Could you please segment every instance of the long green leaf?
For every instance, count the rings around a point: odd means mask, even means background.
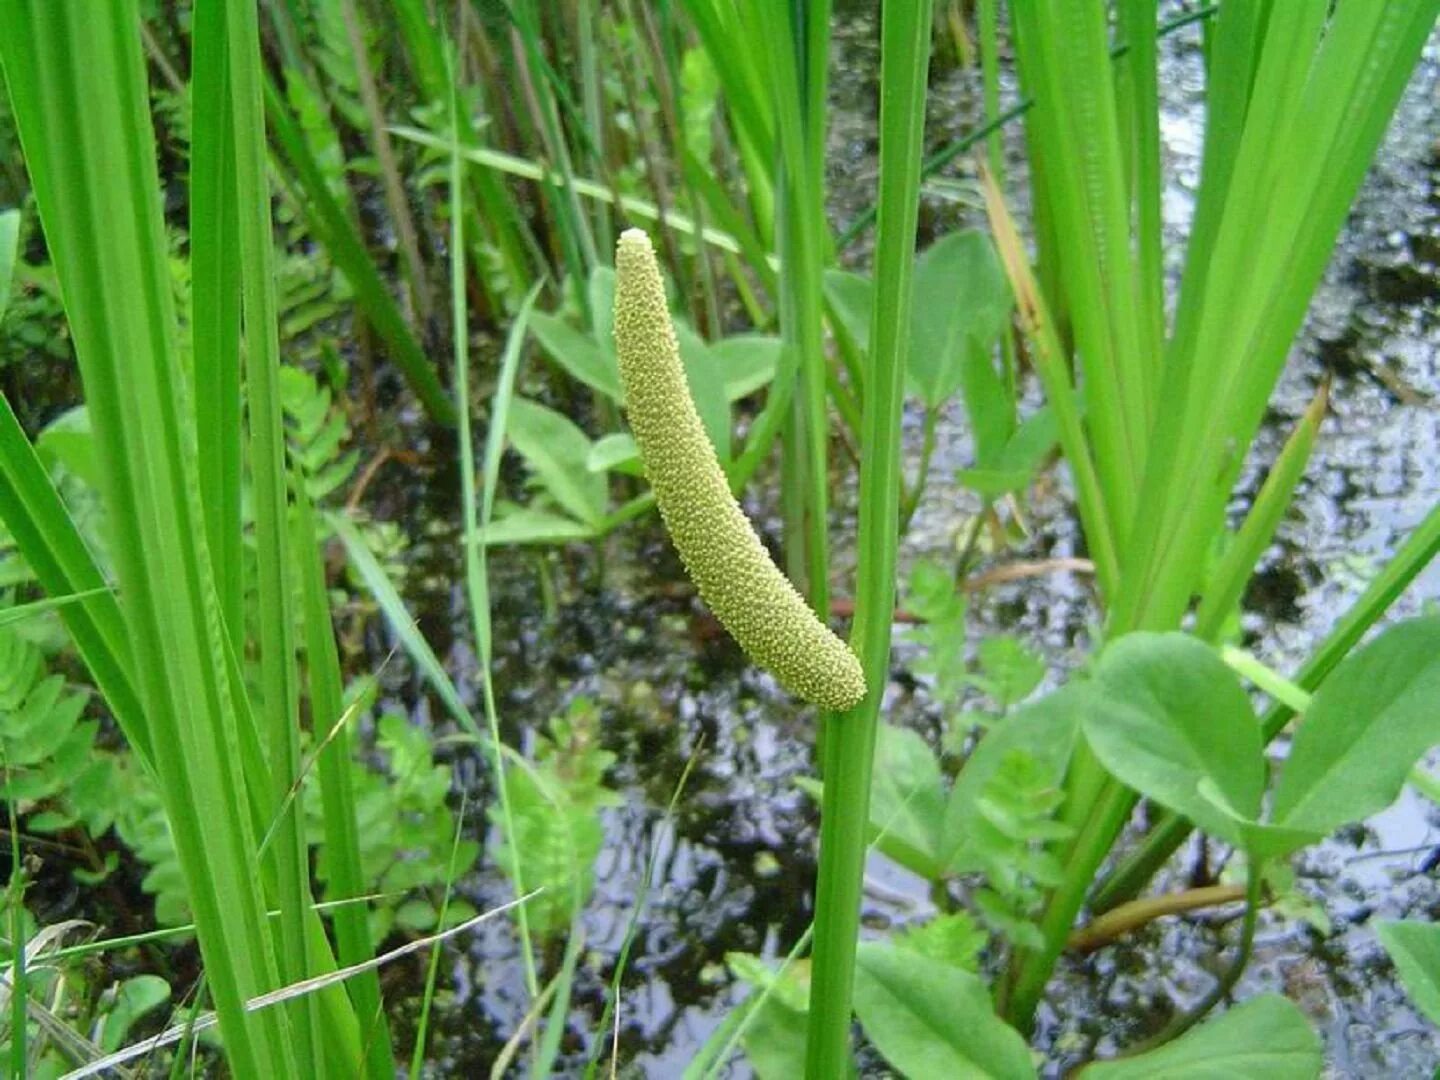
[[[126,629],[120,607],[4,396],[0,394],[0,519],[50,597],[83,595],[86,599],[60,607],[59,613],[84,663],[128,740],[147,767],[153,765],[149,726],[136,690]]]
[[[351,742],[344,709],[341,672],[326,588],[322,547],[316,535],[314,512],[299,476],[294,484],[293,549],[298,553],[303,627],[314,741],[319,750],[317,766],[323,810],[324,848],[328,874],[326,901],[338,903],[332,915],[339,963],[348,968],[374,958],[366,907],[346,900],[365,894],[365,879],[361,863],[352,775]],[[369,970],[348,982],[366,1053],[366,1070],[371,1080],[384,1080],[395,1076],[395,1064],[377,973]]]
[[[242,449],[240,333],[241,294],[235,154],[235,115],[230,83],[223,7],[212,2],[195,5],[192,39],[190,215],[191,285],[190,314],[195,387],[195,428],[206,435],[197,441],[200,488],[221,613],[233,644],[239,649],[244,633],[241,517]]]
[[[19,233],[20,215],[19,210],[12,209],[0,212],[0,319],[2,319],[9,301],[16,258]]]
[[[224,37],[233,132],[234,194],[239,207],[235,224],[245,337],[245,383],[259,616],[260,700],[254,711],[260,715],[272,784],[272,802],[282,816],[270,826],[280,909],[279,975],[285,983],[296,983],[309,975],[312,967],[305,923],[310,903],[308,846],[305,841],[293,631],[295,621],[288,527],[284,429],[279,393],[279,350],[276,291],[257,8],[248,4],[225,4]],[[321,1073],[318,1000],[308,996],[288,1007],[295,1036],[297,1061]]]
[[[293,1043],[279,1013],[246,1014],[244,1000],[275,986],[277,976],[254,859],[256,849],[238,757],[236,715],[225,673],[225,646],[197,492],[193,431],[182,403],[183,372],[176,347],[178,332],[162,217],[136,8],[132,0],[103,5],[5,0],[0,54],[41,218],[71,325],[94,426],[136,681],[151,733],[151,745],[232,1070],[241,1075],[293,1075]]]

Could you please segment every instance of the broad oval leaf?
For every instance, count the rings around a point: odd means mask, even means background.
[[[783,345],[781,339],[772,335],[740,334],[709,344],[710,355],[718,364],[724,382],[727,399],[733,402],[756,392],[774,379]]]
[[[1259,815],[1266,777],[1260,728],[1247,696],[1235,675],[1210,647],[1182,633],[1132,633],[1114,642],[1100,657],[1090,683],[1080,685],[1085,737],[1107,770],[1127,785],[1186,817],[1213,834],[1242,847],[1246,838],[1236,819],[1253,822]]]
[[[1440,617],[1425,617],[1396,624],[1340,665],[1319,688],[1299,726],[1276,792],[1274,818],[1280,825],[1324,833],[1349,822],[1361,820],[1389,806],[1397,798],[1410,768],[1424,752],[1440,742]]]
[[[854,1007],[868,1038],[892,1066],[905,1076],[925,1080],[931,1077],[1019,1080],[1036,1076],[1024,1038],[996,1015],[984,982],[974,974],[907,949],[880,942],[863,942],[857,949],[854,988]]]
[[[1319,1076],[1323,1063],[1322,1043],[1298,1008],[1279,994],[1264,994],[1245,1002],[1182,1037],[1151,1052],[1122,1060],[1095,1063],[1084,1070],[1081,1080],[1312,1080]]]
[[[913,391],[932,409],[945,402],[968,380],[979,397],[989,401],[997,389],[993,368],[989,368],[988,351],[1002,328],[1011,306],[1009,286],[990,238],[972,228],[951,233],[931,245],[916,261],[907,376]],[[992,381],[984,381],[979,363],[988,368]],[[966,356],[973,347],[981,351],[979,358]],[[974,363],[974,370],[967,373],[966,365]],[[1008,432],[998,435],[1001,445]]]
[[[607,486],[604,475],[591,473],[586,466],[591,447],[590,441],[576,425],[560,413],[527,399],[515,398],[510,406],[508,432],[511,442],[532,467],[543,485],[561,507],[588,525],[597,525],[606,512]]]
[[[677,321],[675,327],[683,364],[690,392],[708,436],[721,462],[727,461],[730,456],[730,401],[721,364],[705,341],[684,323]]]
[[[592,473],[616,471],[636,476],[643,475],[638,448],[632,435],[627,432],[618,432],[604,436],[591,445],[586,464],[587,468]]]
[[[546,354],[572,377],[618,402],[622,397],[618,366],[610,341],[599,341],[577,330],[556,315],[532,311],[529,321],[531,328]]]
[[[1440,925],[1416,920],[1379,922],[1375,924],[1376,933],[1397,968],[1404,986],[1413,1003],[1431,1022],[1440,1025]]]
[[[832,269],[824,271],[823,288],[833,314],[853,340],[860,351],[868,351],[873,302],[873,283],[869,277],[849,271]]]
[[[870,810],[871,827],[878,836],[880,850],[914,872],[932,881],[940,878],[943,867],[938,860],[946,797],[939,762],[923,738],[914,730],[881,723],[878,731]]]

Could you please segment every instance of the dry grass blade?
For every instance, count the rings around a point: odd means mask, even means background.
[[[461,934],[538,896],[544,889],[536,890],[482,913],[449,929],[408,943],[368,961],[295,983],[249,999],[244,1005],[247,1012],[256,1013],[275,1005],[315,993]],[[187,1030],[198,1032],[214,1027],[218,1021],[214,1012],[204,1014],[192,1024],[174,1026],[153,1037],[132,1045],[64,1075],[63,1080],[77,1080],[100,1073],[179,1041]]]

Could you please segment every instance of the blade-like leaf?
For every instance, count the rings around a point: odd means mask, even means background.
[[[0,319],[3,319],[10,295],[18,241],[20,218],[20,210],[12,209],[0,212]]]

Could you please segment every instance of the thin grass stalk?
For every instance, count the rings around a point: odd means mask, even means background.
[[[425,986],[410,1064],[409,1077],[418,1080],[422,1077],[431,1011],[436,989],[443,942],[437,938],[432,945],[426,968]],[[436,924],[442,930],[447,923],[449,907],[453,892],[453,884],[457,875],[457,857],[466,819],[468,804],[467,794],[462,791],[461,805],[457,816],[447,868],[445,887]]]
[[[826,410],[826,362],[823,346],[822,247],[824,183],[823,162],[825,62],[827,52],[829,3],[824,1],[793,6],[758,2],[745,9],[752,39],[767,43],[779,153],[776,185],[781,211],[776,229],[780,262],[781,333],[799,376],[785,432],[785,455],[782,461],[782,503],[785,509],[787,570],[823,620],[828,612],[828,418]]]
[[[28,1075],[28,1018],[29,992],[26,969],[24,922],[25,863],[22,857],[20,841],[21,836],[15,799],[6,799],[6,808],[10,838],[11,873],[6,889],[6,905],[9,918],[9,944],[12,954],[9,991],[10,997],[10,1077],[20,1078]],[[0,739],[0,773],[8,789],[10,780],[8,758]]]
[[[777,137],[774,98],[769,89],[768,73],[761,73],[759,59],[767,54],[769,42],[751,33],[732,0],[682,0],[692,24],[720,78],[726,108],[733,123],[736,149],[746,181],[745,189],[758,230],[768,246],[774,242],[776,192],[771,178]]]
[[[326,590],[323,550],[315,528],[314,512],[301,475],[294,476],[293,547],[298,557],[313,738],[320,747],[316,764],[323,810],[324,849],[328,873],[327,901],[347,900],[364,894],[365,880],[360,858],[355,798],[351,779],[352,757],[350,734],[345,720],[341,670]],[[366,1074],[373,1080],[388,1080],[395,1076],[395,1062],[377,974],[371,970],[355,977],[348,986],[365,1052]],[[338,903],[331,916],[339,965],[350,968],[374,957],[366,908],[357,902]]]
[[[597,176],[606,173],[606,137],[607,127],[598,53],[596,43],[598,34],[596,0],[579,0],[576,10],[576,33],[580,67],[581,103],[592,146],[591,161]],[[599,250],[612,251],[614,247],[614,226],[607,207],[602,203],[594,207],[594,228]]]
[[[685,146],[687,122],[685,111],[685,96],[674,89],[682,79],[682,64],[677,43],[682,40],[672,5],[668,2],[660,6],[657,24],[648,6],[642,8],[653,54],[652,70],[657,92],[668,106],[666,113],[669,124],[674,159],[679,167],[679,180],[684,193],[684,200],[698,226],[703,230],[707,211],[706,198],[693,182],[694,171],[683,164],[688,156]],[[696,244],[694,255],[704,303],[704,332],[711,338],[723,335],[724,329],[716,272],[710,251],[702,244]]]
[[[979,0],[977,13],[979,46],[982,76],[982,90],[986,125],[993,125],[1000,114],[999,99],[999,60],[998,53],[999,19],[998,12],[999,0]],[[1000,189],[1004,190],[1005,178],[1002,134],[997,125],[985,137],[987,160],[991,173]]]
[[[503,297],[491,297],[497,311],[519,301],[530,277],[530,251],[538,252],[538,244],[528,230],[511,194],[495,175],[481,171],[468,178],[471,197],[466,201],[467,235],[474,249],[472,257],[478,267],[483,238],[488,237],[498,252],[507,282]],[[428,102],[447,102],[451,94],[445,48],[439,28],[434,25],[423,0],[396,0],[394,7],[408,59],[417,74],[418,83]],[[461,136],[467,146],[479,146],[480,137],[469,114],[462,113]],[[480,283],[489,295],[491,287],[487,276],[482,274]],[[460,27],[466,26],[463,16],[465,9],[461,9]]]
[[[868,692],[862,703],[843,715],[827,719],[818,888],[807,1047],[807,1076],[821,1080],[848,1075],[853,973],[869,819],[869,795],[879,711],[887,684],[898,542],[897,523],[901,492],[901,417],[916,230],[932,8],[930,0],[910,4],[888,3],[882,8],[879,207],[870,362],[863,407],[856,609],[851,639],[866,673]]]
[[[666,174],[667,162],[652,140],[648,124],[640,122],[635,129],[635,147],[644,166],[644,174],[658,212],[658,230],[668,264],[672,267],[678,296],[694,326],[702,326],[698,298],[687,273],[687,262],[683,258],[670,223],[672,196]],[[638,117],[644,114],[639,82],[632,65],[645,55],[643,44],[636,41],[633,56],[626,56],[616,34],[616,50],[620,57],[618,76],[631,114]],[[621,0],[620,14],[625,23],[638,27],[640,20],[629,0]]]
[[[309,856],[303,828],[303,788],[286,801],[300,774],[298,695],[294,664],[292,588],[285,463],[284,425],[279,395],[279,348],[270,195],[266,165],[265,117],[261,86],[258,16],[254,5],[226,4],[225,36],[235,139],[233,149],[235,193],[238,207],[239,266],[245,339],[246,402],[249,425],[254,538],[257,560],[261,704],[274,801],[282,813],[273,847],[281,912],[279,972],[284,983],[298,982],[312,973],[305,922],[309,903]],[[319,1022],[318,1002],[310,997],[288,1007],[299,1059],[321,1076],[325,1070],[316,1033]]]
[[[137,682],[151,732],[156,767],[232,1069],[239,1075],[294,1075],[293,1041],[279,1014],[247,1016],[244,1000],[277,984],[277,975],[253,864],[255,847],[236,747],[236,715],[224,669],[225,644],[198,495],[194,443],[176,342],[178,331],[162,218],[136,5],[129,0],[103,5],[7,0],[0,8],[8,32],[0,38],[0,59],[74,338],[90,408]]]
[[[587,219],[581,209],[573,183],[574,168],[553,92],[541,95],[532,72],[539,71],[543,77],[548,69],[540,36],[539,9],[534,0],[524,0],[511,7],[515,61],[521,72],[521,84],[526,93],[546,155],[563,179],[562,185],[549,191],[568,255],[567,260],[580,310],[585,313],[587,326],[592,323],[586,286],[589,270],[599,264],[595,242]],[[557,79],[545,79],[546,90],[554,90]]]
[[[522,303],[510,332],[490,410],[490,430],[485,451],[483,501],[477,506],[475,486],[476,468],[472,441],[469,394],[469,332],[465,291],[464,216],[460,212],[464,175],[460,136],[460,90],[457,86],[450,98],[451,144],[449,167],[451,206],[451,299],[455,361],[454,380],[458,421],[463,529],[467,596],[479,658],[491,760],[511,864],[508,868],[517,897],[524,894],[524,870],[519,846],[512,841],[516,834],[504,762],[492,673],[491,615],[488,582],[487,549],[479,535],[491,521],[508,413],[530,311],[542,283],[537,283]],[[515,910],[526,987],[531,1000],[540,992],[526,905],[520,903]]]

